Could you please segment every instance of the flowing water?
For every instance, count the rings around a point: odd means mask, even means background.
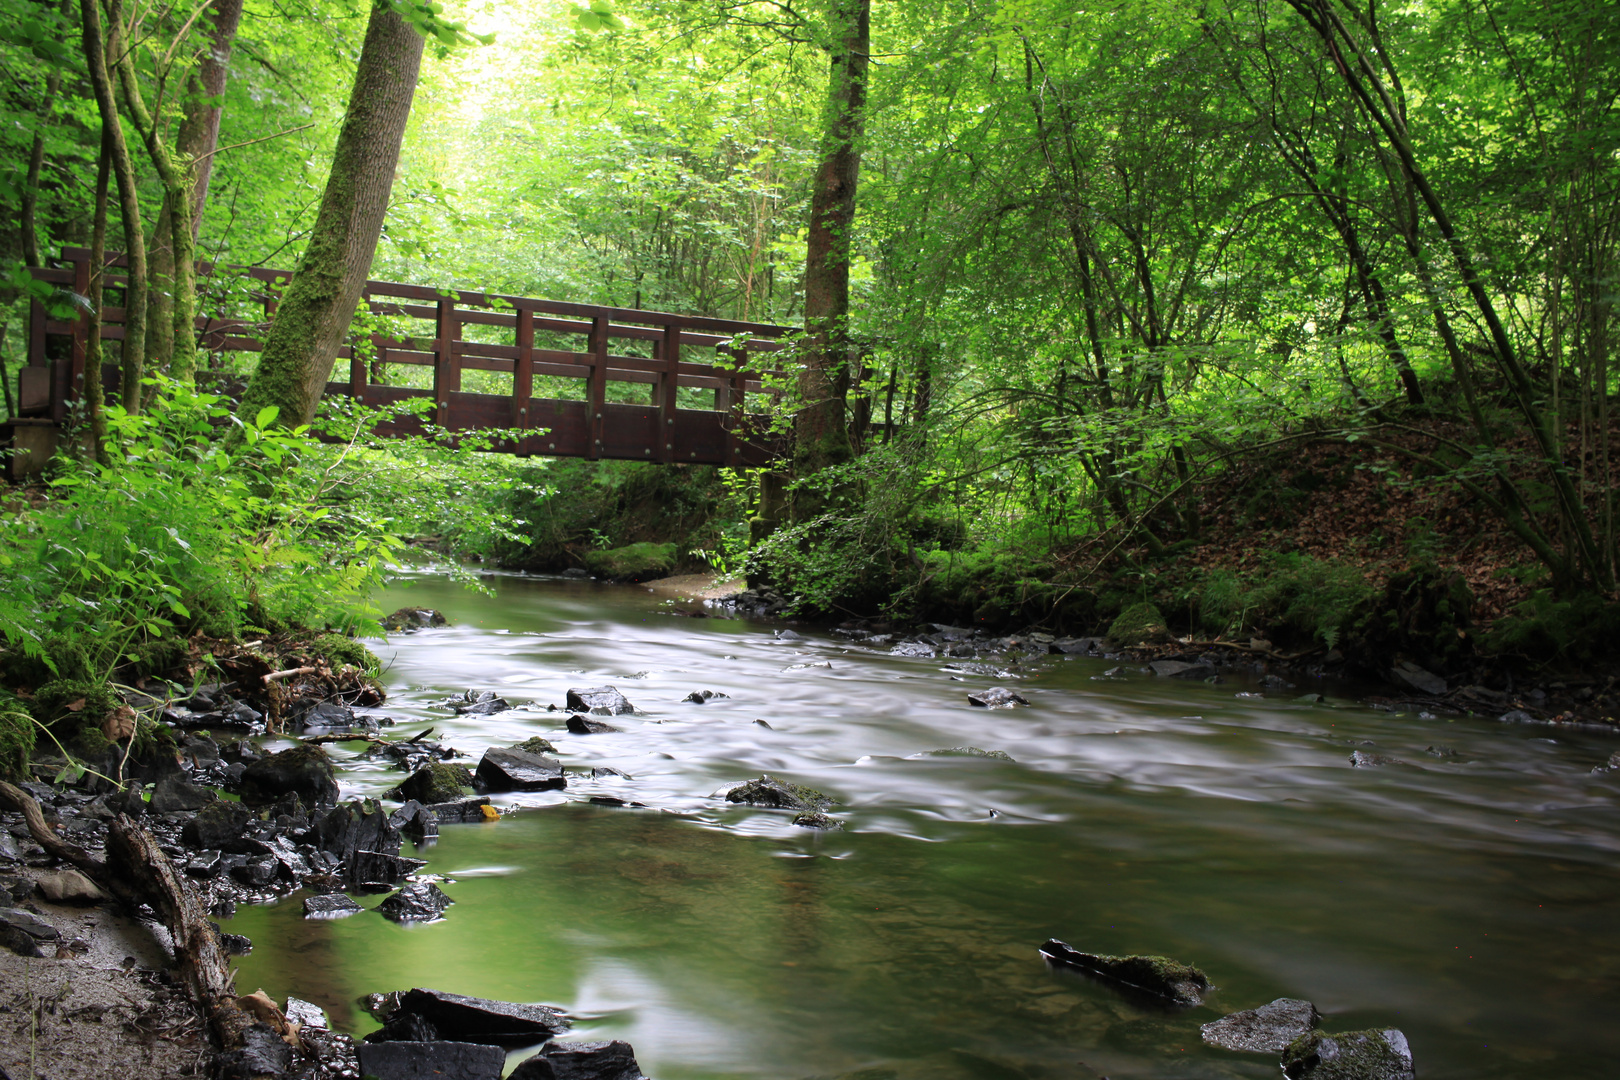
[[[376,1026],[355,1004],[361,994],[416,986],[563,1007],[580,1019],[571,1037],[626,1038],[657,1080],[858,1076],[862,1079],[1277,1077],[1276,1061],[1204,1047],[1199,1024],[1285,995],[1314,1001],[1330,1031],[1394,1025],[1408,1034],[1422,1078],[1604,1078],[1620,1075],[1620,774],[1592,774],[1618,744],[1605,736],[1293,701],[1316,685],[1257,699],[1240,679],[1214,685],[1159,679],[1084,657],[1025,661],[1014,680],[948,671],[947,660],[897,657],[802,628],[806,640],[780,643],[759,623],[678,617],[644,588],[500,575],[486,598],[425,574],[382,600],[443,609],[452,626],[378,642],[397,736],[429,728],[471,756],[540,733],[555,743],[571,773],[567,791],[494,798],[512,811],[495,823],[449,826],[424,856],[456,903],[439,923],[401,927],[369,911],[340,921],[303,920],[299,898],[240,910],[228,928],[255,940],[237,984],[315,1001],[356,1034]],[[1149,1009],[1083,977],[1047,970],[1036,949],[1049,936],[1091,952],[1164,954],[1202,967],[1217,986],[1202,1009]],[[787,814],[727,804],[716,791],[764,771],[829,793],[846,829],[823,833],[792,826]],[[616,685],[640,710],[616,734],[568,735],[557,711],[569,686]],[[432,703],[471,687],[537,705],[489,717],[453,717]],[[401,775],[358,761],[344,774],[344,796],[379,795]],[[1031,707],[989,711],[968,706],[965,691],[997,683],[1017,687]],[[1365,743],[1411,764],[1352,769],[1348,755]],[[1012,760],[926,754],[962,745],[1004,751]],[[621,796],[646,808],[591,805],[590,795]],[[680,699],[703,688],[730,695],[701,706]],[[612,765],[632,777],[589,779],[593,765]]]

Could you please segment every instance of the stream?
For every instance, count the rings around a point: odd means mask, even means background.
[[[950,660],[900,657],[801,626],[802,641],[778,641],[763,623],[680,617],[644,587],[491,574],[492,598],[425,573],[391,589],[379,603],[439,608],[452,625],[368,643],[384,661],[391,738],[426,730],[471,756],[539,734],[556,744],[570,777],[566,791],[495,796],[499,822],[450,826],[420,855],[455,903],[437,923],[399,926],[370,911],[335,921],[302,918],[300,892],[273,905],[243,906],[224,928],[254,940],[236,985],[314,1001],[337,1027],[360,1035],[377,1025],[356,1003],[364,993],[420,987],[563,1007],[579,1020],[568,1038],[626,1038],[656,1080],[842,1077],[852,1080],[1279,1077],[1275,1059],[1214,1050],[1200,1042],[1200,1024],[1284,996],[1314,1001],[1329,1032],[1393,1025],[1407,1033],[1421,1078],[1607,1078],[1620,1074],[1620,772],[1591,773],[1620,743],[1605,734],[1379,712],[1344,701],[1296,701],[1322,685],[1267,692],[1235,675],[1216,685],[1161,678],[1082,656],[1026,659],[1012,679],[950,671]],[[1050,936],[1092,953],[1159,953],[1201,967],[1216,986],[1201,1009],[1148,1009],[1087,978],[1047,969],[1036,948]],[[764,772],[827,792],[846,828],[828,833],[792,826],[789,813],[727,804],[717,791]],[[560,706],[568,687],[616,685],[639,714],[608,718],[622,733],[569,735]],[[381,795],[404,775],[356,758],[359,743],[334,746],[345,798]],[[455,717],[433,703],[472,687],[535,706],[488,716]],[[1016,688],[1029,708],[970,708],[965,693],[991,685]],[[1014,760],[926,753],[965,745],[1004,752]],[[1352,769],[1356,748],[1410,763]],[[695,689],[728,694],[702,705],[681,701]],[[593,794],[646,804],[642,808],[590,804]],[[630,774],[590,779],[593,765]]]

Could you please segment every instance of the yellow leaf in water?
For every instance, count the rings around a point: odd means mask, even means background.
[[[499,811],[494,807],[485,803],[480,808],[482,814],[485,820],[490,821],[498,820],[500,816]]]

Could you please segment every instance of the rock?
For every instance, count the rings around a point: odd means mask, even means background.
[[[437,760],[418,770],[398,786],[398,791],[401,798],[427,804],[455,801],[467,794],[474,781],[472,774],[465,766]]]
[[[1089,655],[1100,651],[1103,644],[1103,639],[1095,637],[1085,637],[1081,638],[1058,638],[1048,644],[1048,651],[1055,654],[1078,655]]]
[[[803,636],[790,629],[781,629],[773,632],[774,639],[780,642],[792,642],[805,640]]]
[[[241,837],[253,818],[251,812],[239,803],[221,800],[205,806],[182,828],[181,841],[188,846],[200,849],[223,849]]]
[[[248,859],[245,863],[233,866],[230,872],[232,878],[250,887],[261,888],[271,885],[278,878],[280,863],[274,856],[263,855]]]
[[[252,942],[247,936],[223,932],[216,924],[215,929],[221,950],[227,955],[234,956],[250,955],[253,947]]]
[[[417,607],[404,607],[383,618],[383,627],[389,631],[413,630],[443,626],[448,624],[446,617],[437,610]]]
[[[627,699],[612,685],[592,688],[569,688],[566,693],[565,707],[572,712],[589,712],[610,715],[618,715],[634,713],[635,709]]]
[[[210,878],[218,875],[224,866],[222,853],[218,850],[208,849],[199,852],[188,861],[185,867],[186,872],[193,876],[201,878]]]
[[[1408,764],[1399,759],[1375,753],[1357,750],[1352,752],[1349,759],[1352,767],[1377,767],[1393,765],[1403,765]]]
[[[311,1028],[330,1029],[330,1023],[325,1011],[315,1004],[298,998],[289,996],[286,1001],[286,1006],[283,1011],[287,1021],[298,1025],[302,1028]]]
[[[1392,1029],[1374,1029],[1330,1035],[1315,1030],[1292,1041],[1282,1052],[1283,1074],[1291,1080],[1413,1080],[1415,1073],[1409,1044],[1401,1030]]]
[[[1396,685],[1415,690],[1421,693],[1438,696],[1447,693],[1447,684],[1444,679],[1410,662],[1404,661],[1392,668],[1390,675],[1391,679]]]
[[[1620,750],[1612,753],[1606,763],[1593,767],[1592,773],[1597,774],[1601,774],[1607,772],[1620,771]]]
[[[241,783],[241,796],[244,802],[254,805],[270,803],[289,793],[298,794],[306,806],[314,806],[336,802],[339,792],[331,759],[321,747],[306,743],[253,762],[244,770]]]
[[[503,1041],[524,1038],[539,1039],[554,1036],[568,1030],[572,1023],[562,1011],[547,1006],[490,1000],[414,987],[401,998],[397,1013],[415,1014],[431,1022],[444,1038],[472,1042],[487,1039]]]
[[[711,700],[729,698],[729,695],[709,690],[703,690],[692,692],[682,699],[685,702],[703,704]]]
[[[536,755],[554,754],[558,752],[555,746],[544,737],[534,736],[510,747],[512,749]]]
[[[447,1041],[427,1042],[363,1042],[357,1045],[360,1073],[381,1080],[499,1080],[506,1061],[506,1052],[499,1046]]]
[[[641,582],[667,577],[674,572],[677,560],[676,545],[672,543],[652,543],[644,542],[613,549],[591,551],[584,556],[585,569],[593,575],[615,581]]]
[[[775,730],[768,722],[762,719],[754,719],[751,723],[754,725],[759,726],[768,730]]]
[[[1098,977],[1180,1005],[1192,1006],[1201,1004],[1203,993],[1210,987],[1207,978],[1201,971],[1165,957],[1146,955],[1113,956],[1082,953],[1053,938],[1040,947],[1040,952],[1052,963],[1081,970]]]
[[[482,700],[457,706],[456,713],[463,715],[490,715],[511,709],[511,705],[505,698],[491,695]]]
[[[429,882],[412,882],[405,885],[397,892],[383,900],[376,910],[395,922],[418,921],[428,921],[441,917],[444,911],[453,901],[435,885]]]
[[[569,716],[566,722],[567,730],[574,734],[615,733],[620,732],[622,729],[606,723],[589,719],[582,715],[574,714]]]
[[[212,789],[191,783],[179,776],[168,776],[158,782],[153,792],[149,809],[154,814],[159,814],[198,810],[207,804],[217,800],[218,796]]]
[[[441,1038],[436,1027],[422,1016],[398,1010],[397,1005],[385,1018],[382,1028],[365,1036],[365,1042],[371,1043],[392,1042],[439,1042]]]
[[[17,862],[21,860],[21,856],[10,833],[0,828],[0,860],[11,862]]]
[[[806,828],[825,830],[842,830],[843,822],[820,811],[802,811],[794,816],[792,824]]]
[[[1110,642],[1124,646],[1134,646],[1167,639],[1169,635],[1165,618],[1158,608],[1150,602],[1143,601],[1126,607],[1108,628],[1107,637]]]
[[[40,874],[35,881],[41,895],[51,902],[77,904],[93,904],[109,899],[105,893],[78,870],[69,867]]]
[[[1202,679],[1217,674],[1215,668],[1209,664],[1169,660],[1153,661],[1148,665],[1156,675],[1163,677],[1172,677],[1190,679]]]
[[[410,836],[419,843],[439,835],[438,814],[414,800],[407,800],[404,805],[389,816],[389,825],[399,830],[402,834]]]
[[[332,808],[309,829],[309,842],[322,851],[337,856],[343,865],[343,875],[351,886],[366,891],[386,891],[426,863],[421,860],[405,859],[398,856],[403,839],[400,829],[392,824],[389,814],[368,801],[364,803],[355,802]]]
[[[273,1029],[265,1023],[254,1023],[243,1032],[243,1046],[222,1056],[216,1064],[216,1075],[222,1080],[255,1080],[267,1076],[281,1077],[291,1069],[292,1059],[291,1046]]]
[[[763,775],[757,779],[748,781],[729,790],[725,796],[728,802],[802,811],[820,811],[832,804],[832,800],[821,792],[775,779],[767,775]]]
[[[588,571],[580,567],[571,567],[562,571],[561,577],[572,579],[588,579],[590,575]]]
[[[539,1054],[521,1063],[510,1075],[509,1080],[645,1080],[629,1043],[618,1040],[597,1042],[555,1042],[547,1045]]]
[[[1450,747],[1437,745],[1430,745],[1425,748],[1425,753],[1435,757],[1444,758],[1453,758],[1459,756],[1459,752]]]
[[[1514,723],[1538,723],[1537,718],[1527,711],[1520,709],[1515,709],[1503,714],[1498,718],[1499,722]]]
[[[1029,705],[1028,701],[1014,691],[1004,687],[991,687],[983,691],[968,694],[969,704],[977,707],[994,708],[1011,707],[1017,705]]]
[[[956,747],[929,751],[919,756],[964,757],[979,757],[1010,761],[1014,760],[1005,752],[998,750],[986,750],[971,746]]]
[[[567,783],[560,762],[554,759],[513,749],[491,748],[486,750],[477,767],[477,779],[487,790],[499,792],[510,791],[533,791],[564,788]]]
[[[21,932],[37,941],[54,942],[61,938],[60,931],[54,926],[28,911],[18,908],[0,908],[0,924]]]
[[[303,911],[306,918],[317,918],[332,919],[345,917],[364,910],[362,906],[344,893],[326,893],[306,897],[303,902]]]
[[[612,776],[627,779],[634,779],[630,775],[617,768],[609,766],[593,766],[591,772],[592,779],[595,779]]]
[[[1312,1031],[1321,1018],[1311,1002],[1297,999],[1280,998],[1258,1008],[1236,1012],[1201,1027],[1204,1043],[1230,1051],[1274,1054],[1282,1051],[1297,1038]]]
[[[297,714],[296,722],[304,732],[316,731],[323,732],[344,731],[354,727],[356,720],[356,715],[352,709],[338,703],[327,701],[319,701]],[[375,721],[371,721],[371,726],[375,727]]]
[[[490,821],[495,810],[490,804],[488,796],[462,800],[452,803],[433,804],[422,808],[432,813],[439,824]]]

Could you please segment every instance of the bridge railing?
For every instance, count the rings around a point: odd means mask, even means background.
[[[427,422],[452,431],[500,429],[524,433],[500,445],[514,454],[745,465],[764,465],[777,451],[764,407],[782,373],[767,365],[794,327],[376,281],[369,281],[362,300],[370,314],[357,347],[343,347],[328,392],[377,408],[413,398],[431,399],[422,417],[406,415],[379,426],[380,434],[419,433]],[[63,421],[82,389],[88,330],[86,318],[57,321],[36,301],[30,324],[28,364],[19,374],[19,413]],[[256,267],[214,267],[199,264],[199,292],[219,293],[234,276],[228,315],[198,315],[199,346],[216,357],[258,351],[289,272]],[[90,290],[89,250],[70,246],[61,253],[63,266],[33,271],[35,277],[83,296]],[[119,343],[124,337],[124,309],[114,304],[126,281],[119,256],[106,271],[102,341]],[[108,364],[103,386],[117,387],[116,364]]]

